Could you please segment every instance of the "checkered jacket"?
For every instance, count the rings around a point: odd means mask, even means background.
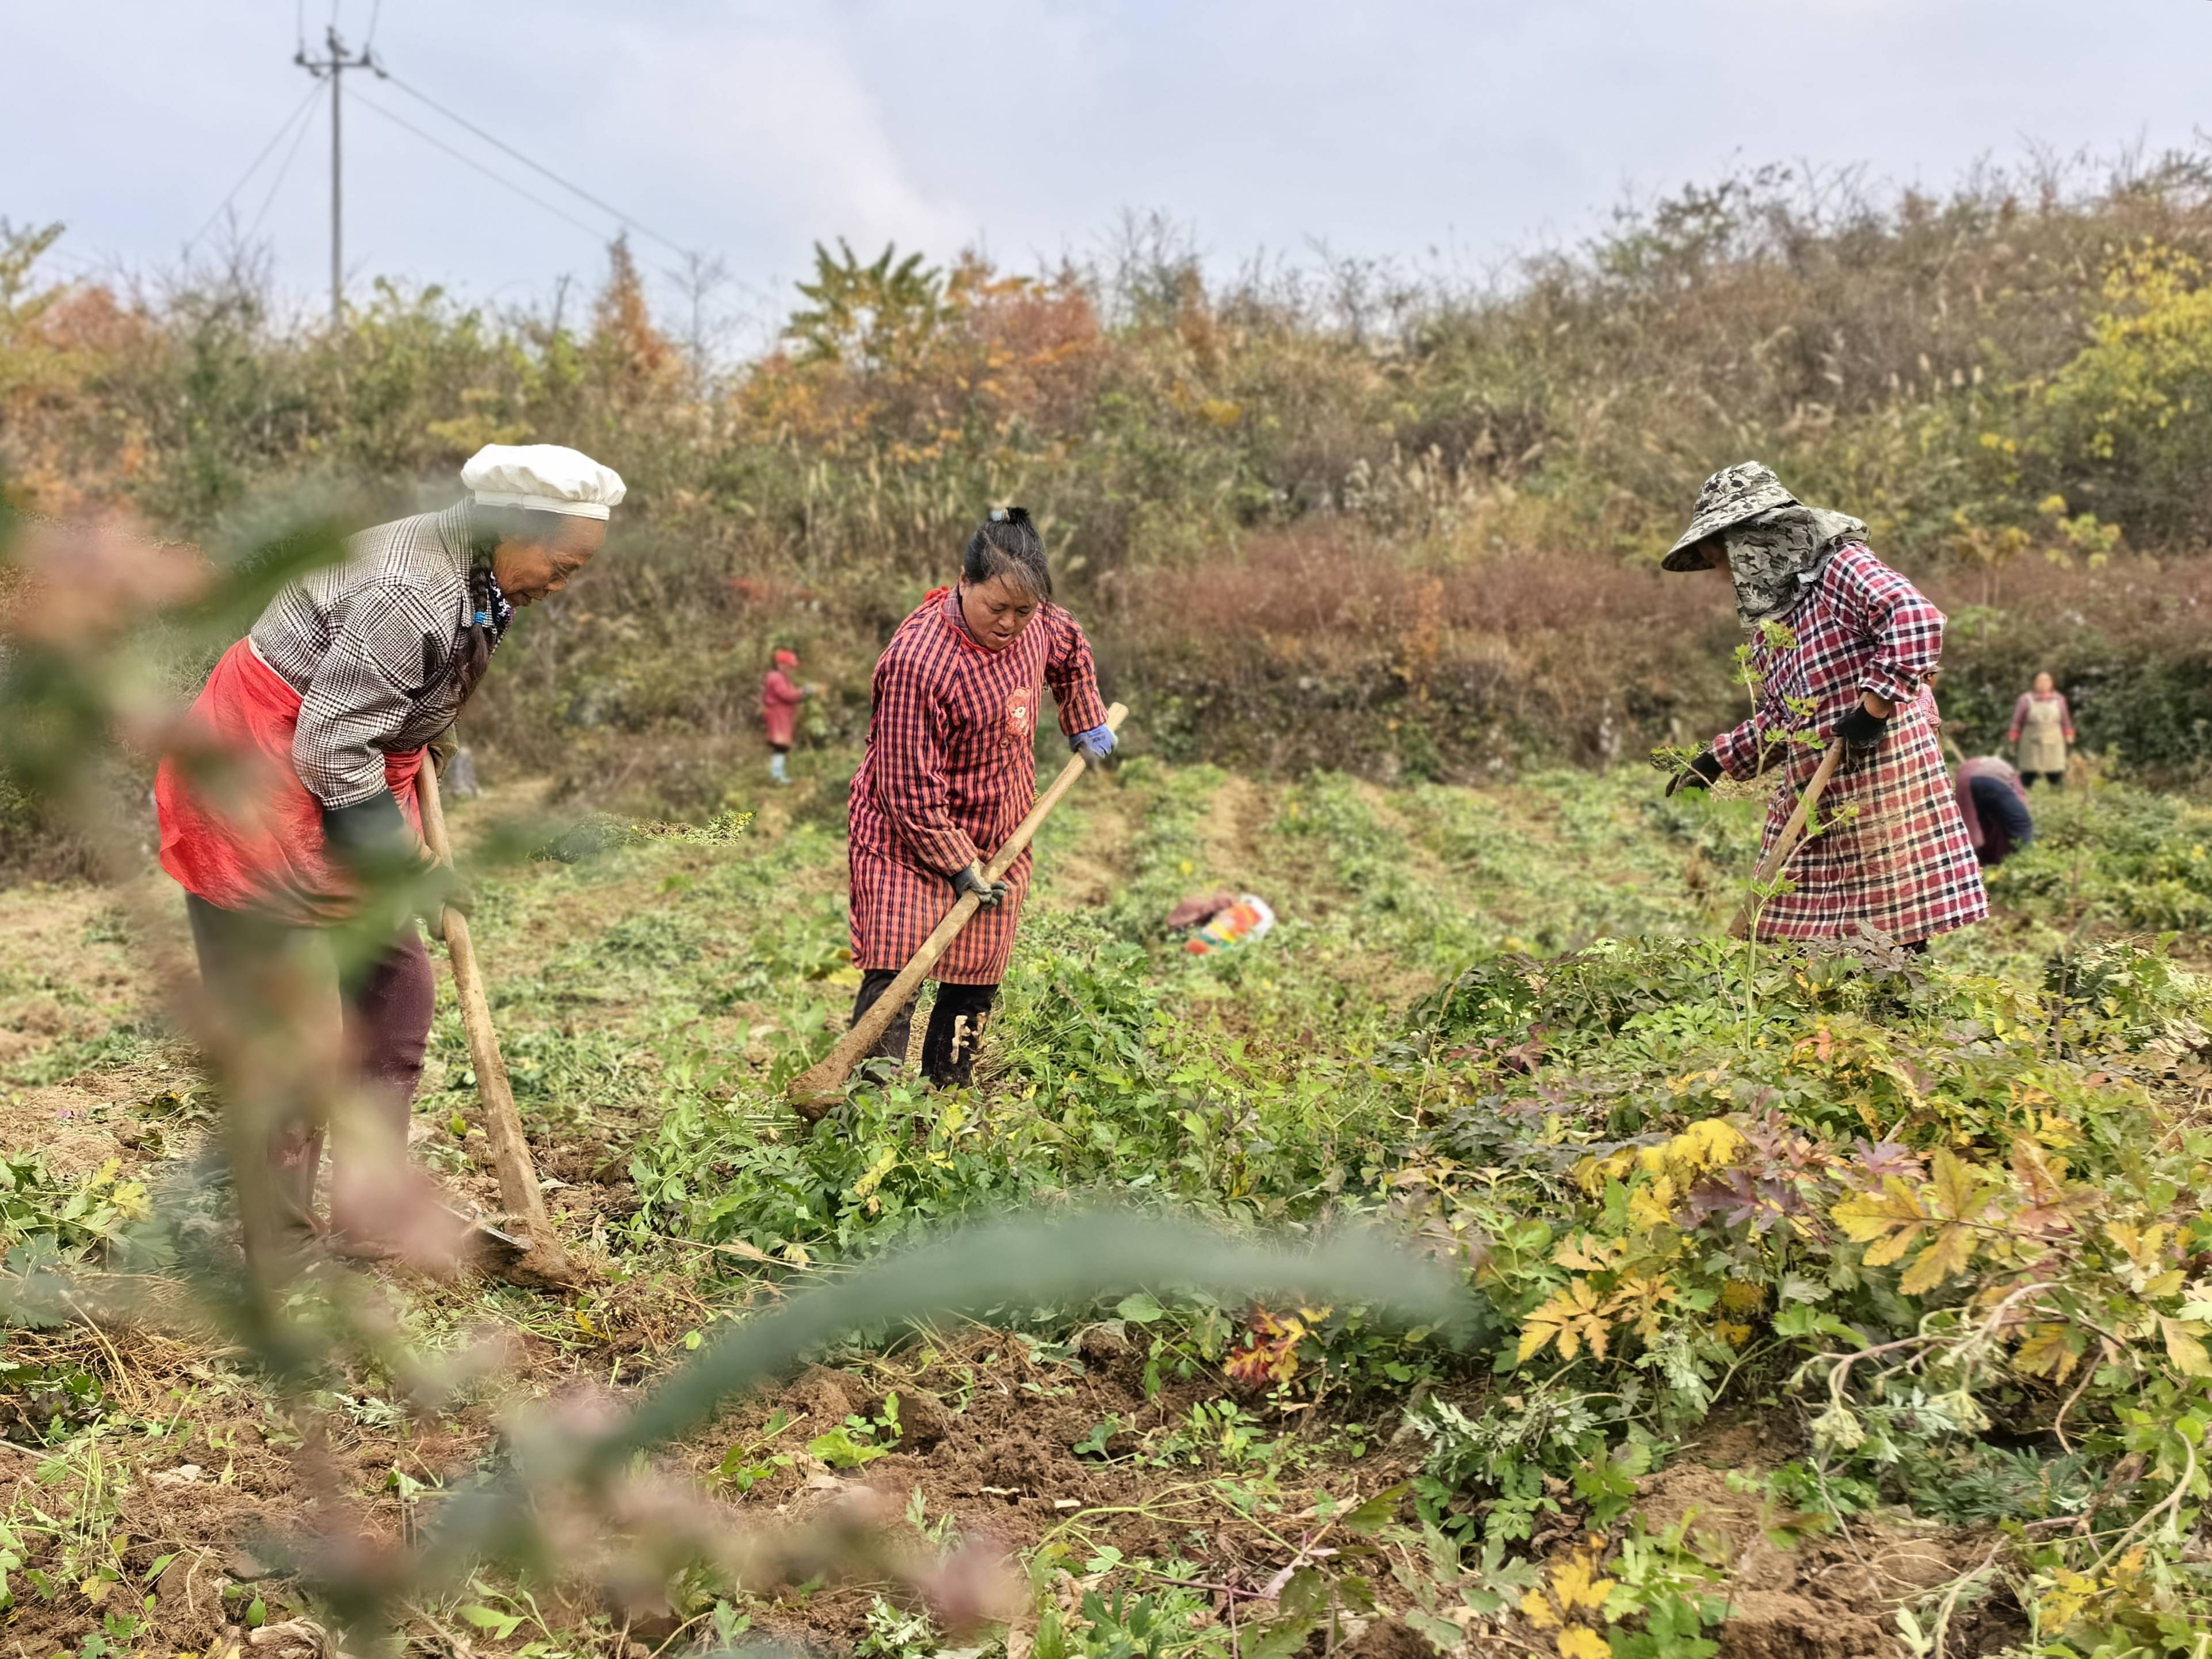
[[[1793,728],[1832,734],[1867,690],[1897,706],[1881,744],[1869,758],[1845,757],[1819,805],[1825,828],[1802,842],[1784,870],[1796,886],[1768,903],[1758,919],[1761,938],[1833,937],[1866,927],[1908,943],[1966,925],[1988,914],[1979,868],[1940,751],[1938,708],[1926,681],[1939,663],[1945,617],[1908,580],[1854,544],[1832,556],[1787,621],[1796,644],[1784,649],[1756,639],[1752,655],[1761,680],[1753,715],[1714,740],[1714,753],[1730,777],[1781,776],[1765,826],[1763,848],[1773,845],[1823,752],[1784,740]],[[1811,703],[1809,714],[1791,709],[1791,699]]]
[[[442,512],[409,517],[371,528],[349,539],[347,557],[287,586],[270,602],[249,634],[253,650],[303,698],[292,751],[295,768],[307,789],[326,807],[340,808],[369,799],[386,788],[385,756],[417,749],[451,724],[460,703],[453,673],[460,641],[470,621],[467,578],[471,560],[468,505],[465,501]],[[504,621],[495,618],[494,641]]]
[[[900,625],[876,666],[868,750],[852,786],[849,806],[852,938],[856,963],[862,968],[901,968],[953,904],[949,874],[994,853],[1024,818],[1036,798],[1035,733],[1042,696],[1048,688],[1058,704],[1060,726],[1069,736],[1105,723],[1089,642],[1072,615],[1047,602],[1006,649],[990,652],[975,640],[960,617],[955,591],[939,588]],[[955,983],[997,983],[1006,970],[1031,866],[1026,851],[1007,873],[1013,895],[995,909],[977,915],[940,962],[934,976]]]

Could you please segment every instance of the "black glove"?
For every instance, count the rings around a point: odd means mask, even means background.
[[[1669,781],[1665,793],[1670,797],[1685,789],[1709,789],[1723,775],[1723,769],[1716,755],[1709,750],[1701,753],[1694,758],[1686,770],[1678,773]]]
[[[321,817],[327,850],[332,862],[365,880],[388,879],[405,874],[418,860],[420,842],[402,814],[395,798],[387,788],[362,801],[341,807],[323,806]]]
[[[426,847],[417,846],[413,862],[402,878],[407,913],[422,921],[434,934],[442,934],[445,914],[448,909],[465,916],[473,913],[475,906],[473,889],[452,865],[435,860]]]
[[[1875,714],[1862,703],[1852,709],[1838,725],[1835,734],[1855,757],[1869,755],[1881,746],[1889,726],[1891,717]]]
[[[348,872],[369,890],[405,895],[410,911],[437,929],[447,907],[467,915],[474,908],[473,890],[452,866],[437,862],[405,821],[393,796],[387,790],[359,803],[339,808],[324,807],[322,816],[327,850],[333,864]]]
[[[957,898],[973,892],[977,896],[980,909],[994,909],[1011,894],[1011,884],[1002,878],[994,882],[986,882],[981,860],[952,873],[950,878]]]

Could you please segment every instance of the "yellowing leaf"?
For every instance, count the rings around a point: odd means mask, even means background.
[[[1660,1328],[1661,1304],[1678,1300],[1676,1289],[1664,1276],[1648,1273],[1638,1273],[1626,1275],[1599,1311],[1613,1318],[1634,1321],[1638,1336],[1647,1342],[1656,1340]]]
[[[1601,1272],[1617,1265],[1627,1249],[1626,1241],[1617,1239],[1601,1243],[1586,1233],[1580,1233],[1564,1241],[1553,1255],[1553,1260],[1556,1264],[1586,1272]]]
[[[1979,1238],[1973,1224],[1991,1203],[1996,1186],[1985,1171],[1962,1162],[1946,1149],[1934,1154],[1931,1181],[1917,1194],[1897,1175],[1885,1176],[1880,1190],[1856,1194],[1833,1207],[1830,1214],[1849,1237],[1867,1246],[1864,1261],[1870,1267],[1887,1266],[1900,1260],[1917,1244],[1927,1242],[1899,1281],[1902,1292],[1917,1295],[1936,1288],[1969,1266]]]
[[[1548,1599],[1539,1588],[1531,1588],[1524,1593],[1521,1601],[1522,1612],[1530,1621],[1540,1628],[1548,1629],[1557,1627],[1562,1621]]]
[[[1708,1118],[1697,1122],[1666,1144],[1668,1163],[1697,1173],[1734,1162],[1747,1144],[1743,1135],[1723,1118]]]
[[[1587,1158],[1577,1163],[1573,1172],[1578,1183],[1587,1194],[1595,1196],[1601,1192],[1607,1180],[1625,1176],[1636,1165],[1635,1150],[1623,1149],[1601,1158]]]
[[[1833,1206],[1830,1216],[1853,1242],[1869,1245],[1865,1258],[1868,1266],[1886,1266],[1898,1260],[1912,1246],[1931,1218],[1901,1178],[1889,1175],[1878,1192],[1858,1193]]]
[[[1926,1195],[1929,1212],[1943,1219],[1960,1222],[1971,1221],[1987,1207],[1992,1193],[1990,1180],[1983,1170],[1961,1162],[1946,1148],[1935,1152],[1932,1167],[1933,1180]]]
[[[1745,1313],[1756,1311],[1764,1306],[1766,1293],[1761,1287],[1746,1281],[1732,1279],[1723,1285],[1720,1294],[1722,1305],[1732,1312]]]
[[[1638,1228],[1647,1231],[1670,1224],[1678,1194],[1674,1179],[1662,1175],[1630,1192],[1628,1202],[1629,1215]]]
[[[2139,1270],[2147,1273],[2157,1265],[2160,1248],[2171,1228],[2162,1223],[2143,1230],[2128,1222],[2116,1220],[2107,1224],[2105,1230],[2108,1238],[2123,1250]]]
[[[1577,1553],[1555,1564],[1551,1570],[1551,1593],[1561,1608],[1570,1613],[1578,1608],[1601,1608],[1616,1583],[1613,1580],[1595,1577],[1595,1558],[1589,1553]]]
[[[1595,1357],[1602,1358],[1606,1352],[1607,1322],[1589,1279],[1578,1278],[1569,1286],[1555,1293],[1528,1316],[1519,1340],[1518,1358],[1525,1362],[1549,1343],[1555,1343],[1560,1358],[1572,1360],[1586,1343]]]
[[[1611,1659],[1612,1650],[1603,1637],[1589,1626],[1577,1625],[1563,1628],[1556,1639],[1562,1659]]]
[[[2079,1364],[2080,1357],[2067,1340],[2067,1327],[2055,1322],[2039,1325],[2021,1345],[2013,1358],[2015,1369],[2029,1376],[2046,1376],[2062,1382]]]
[[[1937,1287],[1967,1267],[1974,1250],[1976,1237],[1969,1228],[1957,1224],[1942,1227],[1931,1243],[1922,1250],[1899,1280],[1899,1291],[1905,1295],[1920,1295]]]
[[[849,1194],[854,1199],[866,1200],[873,1194],[883,1180],[896,1164],[899,1156],[898,1149],[895,1146],[885,1148],[856,1181]]]
[[[2159,1321],[2164,1337],[2166,1351],[2174,1365],[2187,1376],[2212,1376],[2212,1355],[2209,1355],[2205,1346],[2185,1322],[2161,1316]]]

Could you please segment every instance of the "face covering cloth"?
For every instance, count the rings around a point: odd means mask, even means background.
[[[1863,542],[1868,532],[1864,522],[1839,513],[1795,505],[1775,508],[1722,532],[1741,623],[1750,633],[1764,621],[1783,622],[1796,610],[1804,590],[1815,583],[1828,556],[1844,543]]]

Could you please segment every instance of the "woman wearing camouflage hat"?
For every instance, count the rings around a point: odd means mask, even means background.
[[[1758,937],[1802,939],[1875,933],[1911,946],[1984,918],[1989,908],[1972,845],[1960,817],[1940,749],[1936,707],[1929,684],[1940,659],[1944,617],[1911,582],[1868,550],[1866,525],[1843,514],[1804,507],[1761,464],[1742,463],[1715,474],[1703,485],[1693,520],[1663,561],[1668,571],[1727,568],[1758,678],[1753,716],[1719,737],[1668,788],[1708,787],[1723,774],[1743,781],[1773,773],[1782,777],[1765,820],[1762,848],[1773,847],[1824,750],[1790,738],[1808,732],[1846,751],[1820,804],[1823,828],[1807,836],[1784,868],[1794,886],[1766,903],[1757,919]]]

